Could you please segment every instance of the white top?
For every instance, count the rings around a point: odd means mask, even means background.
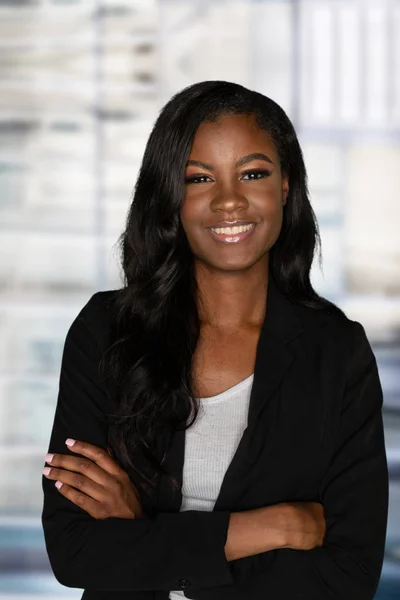
[[[221,484],[228,467],[232,460],[240,440],[247,425],[249,403],[254,374],[227,390],[217,395],[205,398],[200,398],[200,408],[198,416],[194,424],[185,431],[185,449],[182,488],[182,503],[180,511],[191,510],[199,510],[212,511],[220,490]],[[174,600],[182,600],[185,596],[182,590],[170,591],[169,599]],[[182,573],[183,579],[186,574]]]

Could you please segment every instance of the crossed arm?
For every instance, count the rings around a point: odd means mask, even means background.
[[[292,598],[294,593],[303,592],[305,598],[314,600],[331,599],[372,600],[380,577],[385,543],[388,505],[388,476],[381,409],[382,395],[375,359],[362,326],[354,322],[353,350],[342,407],[341,430],[335,455],[321,485],[321,500],[325,508],[327,532],[323,546],[306,551],[286,549],[274,550],[275,557],[248,580],[247,598],[257,597],[256,590],[264,589],[270,598]],[[144,518],[131,520],[112,517],[97,521],[55,489],[53,481],[43,477],[44,502],[42,516],[47,552],[56,578],[65,586],[101,590],[171,590],[180,588],[179,579],[191,580],[191,592],[185,591],[186,596],[202,600],[212,600],[217,592],[219,599],[233,600],[237,594],[235,571],[227,560],[224,551],[231,513],[227,511],[187,511],[180,513],[160,513],[153,519]],[[97,367],[101,352],[81,312],[70,327],[65,343],[60,378],[60,388],[49,447],[49,453],[65,453],[65,438],[70,437],[106,448],[108,400],[98,380]]]

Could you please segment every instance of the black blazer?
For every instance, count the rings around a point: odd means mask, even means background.
[[[213,511],[180,511],[181,492],[175,493],[163,477],[155,497],[140,496],[147,519],[130,520],[115,518],[97,520],[59,493],[53,482],[42,475],[44,498],[42,520],[47,552],[56,579],[65,586],[84,589],[82,600],[168,600],[170,590],[183,590],[187,598],[202,600],[372,600],[382,571],[388,514],[388,474],[382,414],[382,392],[375,358],[361,324],[339,315],[294,304],[279,291],[271,276],[268,284],[267,311],[258,344],[247,426],[223,480]],[[110,302],[116,290],[95,293],[75,318],[67,334],[62,359],[59,392],[48,452],[69,454],[64,440],[69,437],[107,448],[108,414],[113,411],[112,400],[98,372],[98,363],[107,343],[110,319]],[[227,562],[224,552],[230,513],[292,501],[318,501],[323,503],[328,527],[323,546],[307,551],[279,549]],[[182,484],[185,432],[166,431],[158,440],[159,457],[169,448],[167,465]]]

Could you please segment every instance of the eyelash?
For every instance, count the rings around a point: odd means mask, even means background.
[[[244,175],[255,174],[260,174],[263,176],[261,177],[257,177],[252,179],[248,179],[248,181],[256,181],[263,178],[267,177],[272,174],[271,173],[270,171],[266,170],[256,169],[258,170],[252,170],[246,171],[242,174]],[[208,176],[198,174],[200,175],[194,175],[190,177],[185,179],[185,183],[189,184],[190,183],[195,183],[195,180],[208,177]],[[206,182],[201,182],[204,183]]]

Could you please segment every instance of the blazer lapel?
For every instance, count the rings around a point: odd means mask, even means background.
[[[253,386],[250,399],[248,422],[250,424],[259,417],[260,411],[266,408],[271,396],[280,383],[294,359],[294,355],[288,343],[305,330],[297,314],[295,306],[278,288],[271,274],[268,282],[266,316],[261,330],[257,348]]]

